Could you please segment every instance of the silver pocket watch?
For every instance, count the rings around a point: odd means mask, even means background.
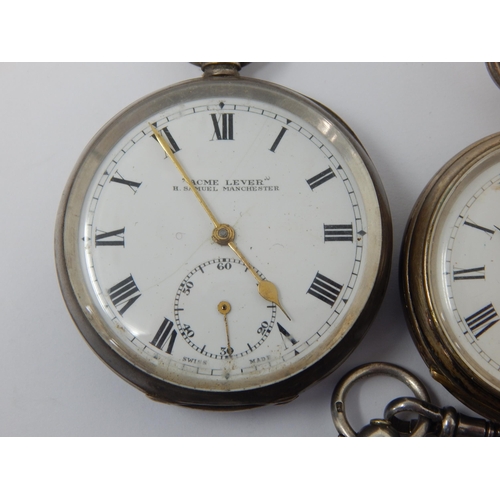
[[[132,104],[107,123],[90,142],[74,168],[61,201],[56,232],[56,265],[62,293],[74,322],[91,347],[113,371],[154,400],[197,408],[239,409],[291,401],[309,385],[331,373],[357,346],[380,306],[388,281],[392,244],[391,219],[383,188],[369,156],[347,125],[324,105],[279,85],[239,76],[240,63],[201,63],[204,76],[162,89]]]

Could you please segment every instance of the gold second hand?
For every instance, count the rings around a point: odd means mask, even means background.
[[[234,242],[235,232],[233,228],[226,224],[220,224],[189,177],[186,172],[173,153],[167,142],[155,127],[149,123],[155,137],[167,155],[174,164],[189,187],[211,220],[215,227],[213,234],[214,241],[221,245],[227,245],[240,259],[251,272],[257,281],[259,294],[266,300],[276,304],[290,321],[292,320],[280,303],[277,287],[271,282],[261,278],[243,255]]]
[[[218,305],[218,311],[223,315],[224,319],[226,335],[227,346],[227,350],[229,357],[232,357],[232,353],[233,351],[230,344],[229,331],[227,316],[227,315],[231,310],[231,306],[228,302],[224,301],[221,301]]]

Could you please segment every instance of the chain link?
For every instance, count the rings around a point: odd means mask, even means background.
[[[467,416],[460,413],[453,407],[446,407],[442,408],[425,401],[410,397],[403,397],[393,400],[386,408],[384,414],[385,419],[393,426],[397,427],[399,419],[396,415],[407,412],[412,413],[416,413],[432,422],[425,436],[452,437],[500,437],[500,425],[483,419]]]
[[[418,378],[399,366],[387,363],[370,363],[359,367],[349,372],[339,381],[332,395],[331,406],[332,418],[340,436],[375,437],[406,437],[427,436],[450,437],[500,437],[500,424],[478,418],[467,416],[458,412],[452,407],[441,408],[431,403],[426,389]],[[348,392],[355,382],[376,375],[387,375],[395,378],[405,383],[417,397],[405,397],[397,398],[386,406],[383,419],[375,419],[357,433],[352,428],[348,422],[345,410],[345,399]],[[397,416],[404,413],[418,415],[418,420],[403,420]]]

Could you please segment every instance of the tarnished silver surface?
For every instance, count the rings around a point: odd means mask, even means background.
[[[437,224],[441,208],[449,194],[460,188],[459,182],[478,165],[483,158],[493,155],[500,158],[500,133],[496,133],[473,143],[455,156],[437,172],[420,195],[409,217],[401,251],[400,279],[404,310],[412,337],[421,355],[428,366],[433,377],[469,408],[494,421],[500,421],[500,386],[493,390],[493,385],[478,377],[472,368],[462,358],[455,345],[449,341],[438,311],[433,301],[429,268],[430,250],[433,240],[433,232]]]
[[[487,62],[486,65],[490,75],[493,80],[498,87],[500,88],[500,63],[498,62]]]
[[[352,437],[365,437],[371,435],[382,435],[386,436],[393,435],[391,431],[385,429],[388,425],[375,422],[374,428],[367,432],[366,427],[361,433],[356,433],[349,423],[346,414],[345,400],[348,393],[352,386],[357,382],[366,378],[381,375],[389,376],[397,379],[407,385],[418,398],[424,401],[429,401],[429,395],[424,385],[416,377],[406,370],[396,365],[387,363],[376,362],[366,364],[356,368],[345,375],[338,383],[333,393],[331,401],[331,411],[334,424],[341,436]],[[427,432],[430,421],[426,418],[420,418],[415,427],[411,432],[411,437],[424,436]]]
[[[483,419],[471,417],[459,413],[452,407],[439,408],[429,402],[409,397],[395,399],[386,407],[384,416],[386,420],[392,423],[397,415],[401,413],[416,413],[433,423],[433,435],[441,437],[500,437],[500,426],[492,422]]]

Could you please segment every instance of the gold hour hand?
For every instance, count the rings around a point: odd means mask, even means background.
[[[280,303],[279,298],[277,287],[271,282],[267,280],[261,280],[258,285],[258,290],[260,295],[265,299],[277,305],[288,319],[290,321],[292,320]]]
[[[264,299],[273,303],[280,308],[287,318],[291,321],[291,319],[284,309],[279,300],[279,296],[277,288],[272,282],[263,279],[256,271],[239,249],[234,241],[236,235],[234,229],[230,226],[226,224],[221,224],[213,229],[212,237],[215,242],[221,245],[227,245],[235,253],[256,279],[258,283],[258,289],[259,293]]]
[[[287,318],[291,321],[291,319],[284,309],[279,300],[279,296],[278,291],[276,285],[270,281],[262,279],[259,275],[247,260],[232,240],[228,245],[250,271],[258,282],[258,291],[261,296],[266,300],[273,303],[280,308]]]

